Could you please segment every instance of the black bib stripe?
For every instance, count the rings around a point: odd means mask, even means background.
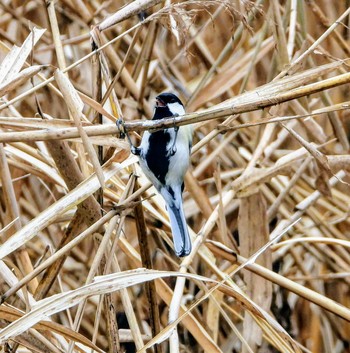
[[[153,173],[158,180],[163,184],[165,184],[165,178],[167,173],[169,169],[169,157],[167,157],[167,153],[166,148],[170,140],[170,133],[163,131],[156,131],[158,132],[151,133],[149,139],[149,147],[147,153],[145,157],[148,167]]]

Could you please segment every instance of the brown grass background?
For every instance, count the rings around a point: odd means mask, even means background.
[[[140,0],[132,2],[132,10],[122,0],[2,1],[0,5],[0,268],[0,287],[2,298],[0,309],[0,339],[2,352],[132,352],[136,351],[175,352],[312,352],[338,353],[350,351],[349,238],[350,191],[348,174],[350,170],[348,133],[350,29],[349,1],[278,0],[238,1],[174,1]],[[136,145],[147,125],[140,121],[151,118],[155,95],[165,91],[175,92],[186,105],[187,116],[155,126],[193,124],[194,134],[191,167],[185,179],[184,206],[194,246],[192,254],[186,259],[176,258],[172,250],[171,234],[163,201],[149,185],[115,123],[120,117]],[[94,277],[114,273],[114,277],[98,277],[107,280],[99,288]],[[30,34],[45,28],[36,42]],[[185,281],[178,273],[193,275]],[[178,330],[168,339],[168,334],[175,326]],[[156,271],[133,270],[147,267]],[[84,239],[73,243],[81,233]],[[46,297],[53,301],[50,309]],[[61,254],[56,252],[67,244]]]

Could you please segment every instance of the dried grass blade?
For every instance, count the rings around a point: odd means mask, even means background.
[[[0,342],[2,343],[6,340],[23,332],[40,321],[56,313],[76,305],[87,297],[109,293],[137,284],[156,279],[174,276],[184,276],[188,278],[205,281],[210,279],[197,275],[185,274],[177,272],[138,269],[96,277],[94,282],[74,290],[54,295],[38,301],[29,313],[0,330]]]
[[[68,328],[60,324],[54,322],[48,321],[42,321],[32,327],[35,329],[54,332],[62,336],[67,339],[69,339],[82,344],[101,353],[104,352],[83,335]],[[19,319],[23,317],[24,313],[14,308],[5,306],[0,306],[0,318],[9,322],[12,322]]]
[[[89,156],[91,161],[102,188],[104,187],[104,177],[103,172],[96,153],[87,135],[82,126],[81,119],[83,115],[82,111],[83,107],[83,103],[79,97],[74,87],[66,76],[60,70],[56,70],[55,75],[55,79],[58,84],[68,106],[70,112],[77,127],[85,149]]]
[[[34,219],[23,227],[8,240],[0,246],[0,259],[4,258],[7,255],[17,249],[38,234],[39,231],[50,224],[59,216],[63,214],[70,209],[74,207],[96,191],[100,186],[96,175],[93,175],[73,190],[42,212]],[[128,165],[128,161],[121,164],[114,163],[108,166],[104,171],[104,177],[106,181],[108,180],[120,170]]]
[[[238,220],[238,229],[240,240],[240,249],[242,256],[248,257],[253,254],[261,248],[269,241],[268,223],[266,208],[266,202],[260,191],[252,195],[241,199]],[[251,300],[266,311],[270,310],[272,294],[272,286],[271,282],[262,279],[249,272],[245,272],[244,277],[247,287],[247,294]],[[262,339],[262,332],[256,324],[251,316],[246,314],[243,323],[243,336],[254,352],[261,345]],[[258,263],[271,270],[272,264],[271,250],[265,247],[265,251],[259,256]],[[244,346],[242,352],[248,352]]]
[[[16,283],[7,283],[12,286],[8,291],[3,294],[1,298],[1,302],[6,301],[9,297],[15,293],[30,280],[39,274],[45,269],[54,263],[60,258],[68,253],[76,246],[88,236],[95,232],[109,220],[114,217],[117,212],[116,210],[112,210],[88,228],[85,231],[78,235],[72,240],[59,249],[50,257],[44,261],[38,266],[29,274]]]
[[[1,74],[0,79],[0,83],[6,83],[13,79],[14,76],[17,75],[27,59],[34,46],[39,40],[45,32],[47,30],[43,29],[33,28],[32,32],[28,36],[20,48],[10,52],[11,58],[10,60],[6,60],[6,66],[4,69],[0,68],[0,72]]]
[[[56,14],[55,7],[55,2],[51,0],[47,0],[47,9],[50,22],[51,25],[51,29],[54,45],[56,53],[58,65],[61,70],[63,70],[66,66],[65,58],[63,50],[62,42],[60,38],[60,33]]]
[[[315,159],[317,163],[323,170],[327,172],[328,176],[332,175],[328,161],[327,156],[317,150],[316,146],[308,142],[292,129],[283,124],[281,125],[301,144]]]
[[[136,0],[121,8],[119,11],[105,19],[105,20],[98,25],[99,31],[103,31],[120,22],[132,16],[136,15],[145,10],[163,1],[161,0]]]
[[[45,65],[36,65],[25,69],[20,72],[20,73],[13,76],[10,81],[6,81],[6,82],[0,85],[0,97],[1,97],[12,90],[16,89],[16,88],[24,83],[29,79],[39,73],[43,68],[48,67]]]

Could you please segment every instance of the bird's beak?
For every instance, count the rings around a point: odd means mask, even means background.
[[[166,105],[161,99],[157,98],[156,99],[156,106],[155,104],[156,108],[161,107],[165,107]]]

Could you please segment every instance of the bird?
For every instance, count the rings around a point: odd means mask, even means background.
[[[168,128],[154,132],[146,131],[144,133],[139,147],[136,147],[131,144],[131,152],[139,157],[139,163],[143,172],[152,183],[164,199],[169,216],[173,239],[175,254],[179,257],[189,256],[192,247],[184,212],[183,205],[184,176],[189,167],[192,143],[192,128],[189,124],[185,126]],[[154,114],[152,120],[156,120],[184,115],[185,111],[184,106],[180,99],[175,94],[169,93],[161,93],[155,99]]]

